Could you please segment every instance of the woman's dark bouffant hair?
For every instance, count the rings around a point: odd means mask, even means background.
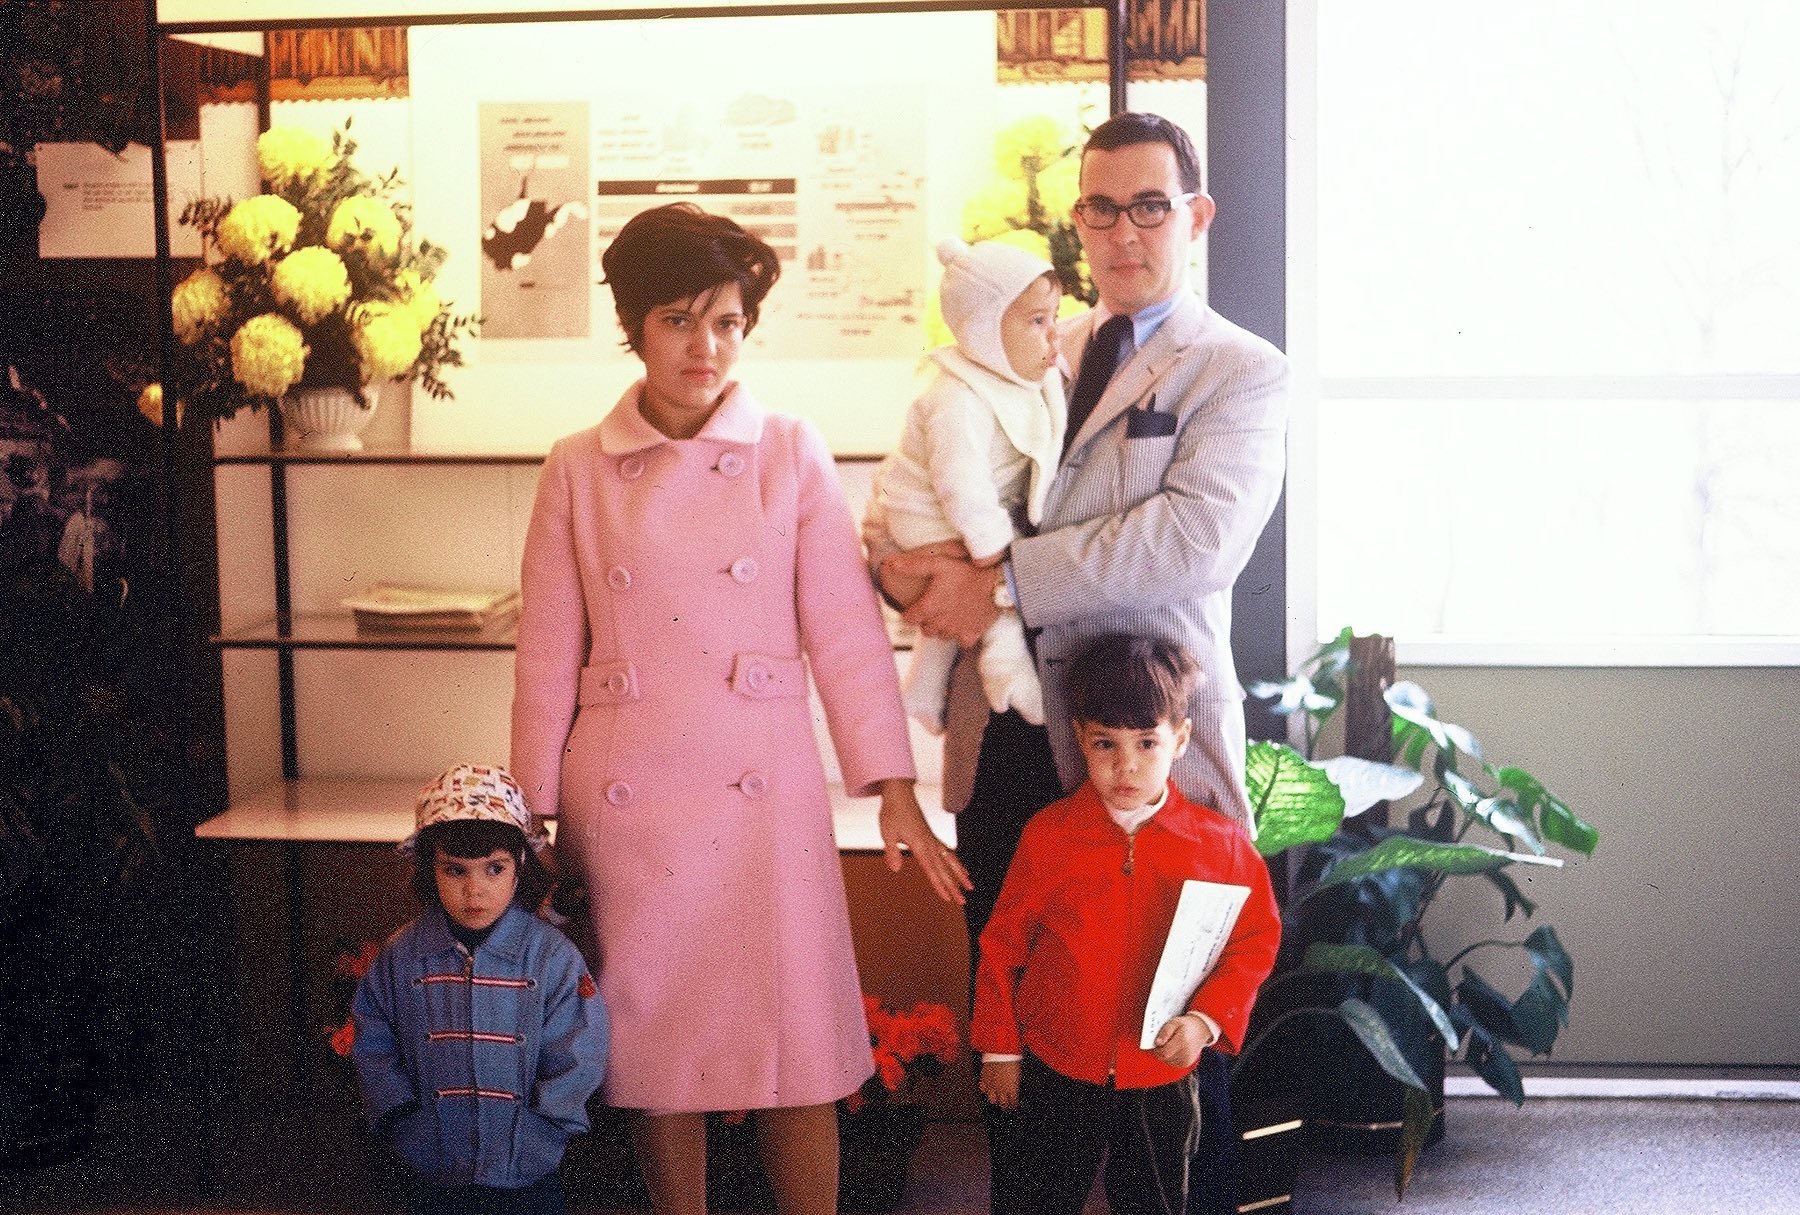
[[[518,880],[513,901],[529,910],[538,909],[551,888],[551,879],[534,851],[527,846],[524,833],[514,824],[490,820],[455,820],[432,825],[419,832],[414,848],[411,887],[415,896],[427,907],[441,907],[436,884],[435,866],[440,849],[444,855],[461,859],[482,859],[497,848],[513,854],[518,870]]]
[[[1182,645],[1162,639],[1111,633],[1093,639],[1071,660],[1066,679],[1072,719],[1114,728],[1149,730],[1164,722],[1175,728],[1190,717],[1189,704],[1201,677],[1196,661]]]
[[[779,276],[780,266],[774,249],[727,217],[712,214],[684,201],[650,209],[631,217],[601,256],[605,283],[611,288],[628,349],[639,350],[645,318],[652,309],[692,297],[731,281],[739,285],[743,300],[746,334],[755,327],[760,305]]]

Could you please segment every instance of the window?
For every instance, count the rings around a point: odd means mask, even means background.
[[[1718,0],[1709,6],[1618,0],[1522,0],[1505,6],[1374,0],[1290,6],[1291,337],[1302,404],[1293,439],[1291,583],[1301,627],[1327,637],[1344,625],[1396,635],[1407,661],[1556,662],[1800,662],[1800,160],[1800,90],[1791,86],[1800,8],[1777,0]]]

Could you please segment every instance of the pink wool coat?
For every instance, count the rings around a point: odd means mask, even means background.
[[[810,424],[768,412],[735,385],[695,439],[672,441],[647,424],[639,410],[635,385],[599,425],[558,441],[545,463],[525,544],[510,761],[534,813],[559,817],[558,856],[588,882],[599,956],[594,960],[614,1030],[604,1097],[611,1105],[665,1111],[734,1109],[824,1103],[851,1093],[873,1071],[826,788],[807,701],[809,665],[849,792],[867,796],[881,779],[915,774],[891,649],[829,451]]]

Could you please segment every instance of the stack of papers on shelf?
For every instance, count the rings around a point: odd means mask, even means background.
[[[457,589],[378,584],[362,594],[342,601],[352,611],[358,628],[385,629],[456,629],[479,630],[516,614],[521,603],[517,590]]]

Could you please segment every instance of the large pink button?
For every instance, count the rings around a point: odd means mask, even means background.
[[[631,801],[633,794],[632,788],[625,781],[616,781],[609,784],[605,792],[606,801],[615,806],[623,806]]]
[[[759,799],[763,797],[767,790],[766,778],[760,773],[754,770],[744,774],[740,779],[738,787],[745,796],[752,799]]]
[[[644,461],[640,456],[632,455],[623,458],[619,465],[619,473],[622,478],[628,480],[635,480],[642,476],[644,469]]]
[[[629,571],[623,566],[614,566],[608,571],[607,578],[608,585],[615,591],[622,591],[629,588],[632,584],[632,577]]]
[[[735,452],[727,452],[722,454],[716,466],[718,471],[726,477],[733,478],[740,476],[745,471],[745,462],[743,457]]]
[[[755,580],[758,575],[759,569],[756,559],[749,557],[741,557],[732,563],[729,569],[730,576],[740,583],[746,584]]]

